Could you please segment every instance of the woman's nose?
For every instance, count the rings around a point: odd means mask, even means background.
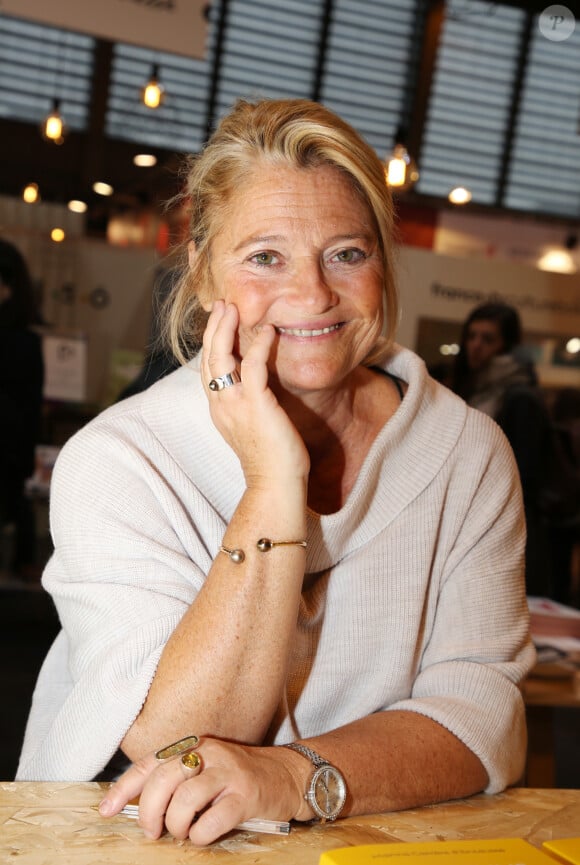
[[[288,301],[295,306],[299,306],[314,312],[322,312],[335,306],[338,302],[338,295],[330,284],[328,276],[319,262],[315,261],[302,261],[294,270],[288,292]]]

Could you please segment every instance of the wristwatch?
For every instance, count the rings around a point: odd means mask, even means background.
[[[307,746],[296,743],[291,743],[284,746],[300,753],[311,761],[315,771],[310,781],[304,797],[314,812],[323,822],[336,820],[341,812],[346,800],[347,791],[345,779],[339,770]]]

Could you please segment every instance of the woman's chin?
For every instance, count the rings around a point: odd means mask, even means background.
[[[309,364],[305,365],[297,363],[292,365],[277,366],[272,372],[272,385],[274,390],[280,388],[285,391],[296,394],[305,394],[326,391],[330,389],[343,387],[345,379],[350,371],[346,371],[342,368],[333,367],[319,364]]]

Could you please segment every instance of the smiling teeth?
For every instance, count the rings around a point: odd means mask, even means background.
[[[277,327],[279,333],[292,335],[302,337],[314,337],[329,333],[339,328],[341,324],[336,324],[331,326],[319,329],[314,329],[310,330],[306,329],[300,329]]]

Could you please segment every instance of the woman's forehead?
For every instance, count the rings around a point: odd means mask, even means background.
[[[337,167],[325,164],[315,167],[296,167],[288,164],[276,165],[261,161],[245,172],[223,206],[216,209],[214,224],[214,233],[218,233],[223,229],[237,225],[261,221],[266,223],[271,219],[296,217],[315,218],[320,214],[326,218],[335,220],[348,218],[359,219],[370,225],[374,222],[371,209],[349,176]]]

